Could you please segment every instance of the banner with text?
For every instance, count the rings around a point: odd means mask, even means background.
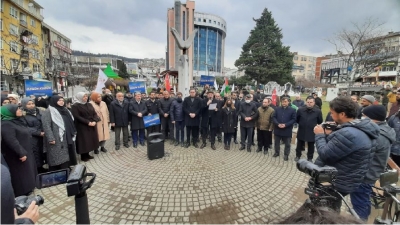
[[[53,93],[52,86],[52,82],[48,81],[27,80],[25,80],[25,81],[25,92],[26,96],[34,95],[35,96],[52,96],[52,91]]]
[[[145,82],[129,82],[129,89],[132,94],[136,92],[145,93],[146,93],[146,87]]]
[[[200,81],[200,85],[204,85],[209,84],[207,85],[213,86],[214,84],[215,76],[213,76],[201,75]]]
[[[144,123],[145,128],[156,125],[159,125],[160,123],[160,121],[159,114],[152,114],[154,115],[146,116],[143,117]]]

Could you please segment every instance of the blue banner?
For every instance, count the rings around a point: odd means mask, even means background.
[[[214,84],[215,76],[213,76],[201,75],[200,81],[200,85],[204,85],[209,84],[207,85],[213,86]]]
[[[159,125],[160,123],[160,121],[159,114],[152,114],[154,115],[146,116],[143,117],[144,123],[145,128],[156,125]]]
[[[146,91],[146,87],[145,82],[129,82],[129,89],[131,93],[139,92],[142,93],[147,93]]]
[[[25,80],[25,92],[26,96],[34,95],[35,96],[52,96],[53,89],[52,88],[52,82],[48,81],[43,81],[29,80]]]

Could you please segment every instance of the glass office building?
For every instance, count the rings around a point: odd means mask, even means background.
[[[197,80],[202,75],[211,75],[222,76],[222,73],[224,65],[224,48],[226,33],[226,22],[220,17],[214,15],[203,13],[199,13],[195,12],[194,24],[194,28],[198,30],[194,40],[193,47],[193,70],[194,76]]]

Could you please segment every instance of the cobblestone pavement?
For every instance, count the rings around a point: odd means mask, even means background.
[[[272,158],[273,150],[266,155],[255,152],[255,146],[251,153],[238,150],[239,146],[234,144],[230,151],[224,150],[222,143],[216,142],[217,150],[212,150],[209,143],[205,149],[174,147],[169,142],[165,144],[167,154],[164,158],[151,161],[147,159],[147,148],[140,146],[136,149],[132,147],[115,150],[113,140],[108,140],[106,146],[108,152],[95,155],[95,159],[85,163],[89,172],[93,172],[98,175],[92,188],[88,192],[90,218],[92,223],[205,223],[273,223],[295,211],[306,198],[304,191],[308,178],[305,174],[297,171],[294,160],[294,145],[288,162],[283,161],[283,152],[279,158]],[[67,197],[65,184],[44,189],[34,191],[45,198],[45,203],[40,208],[41,215],[39,223],[43,224],[54,223],[75,223],[74,197]]]

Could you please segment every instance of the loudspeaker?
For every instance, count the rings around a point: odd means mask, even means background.
[[[164,157],[165,153],[164,146],[164,135],[161,133],[152,133],[148,135],[147,142],[147,153],[149,160],[158,159]]]

